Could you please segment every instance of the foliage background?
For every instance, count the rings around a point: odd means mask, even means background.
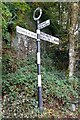
[[[79,96],[79,84],[80,76],[75,75],[72,79],[69,79],[69,67],[68,69],[69,63],[69,40],[68,42],[69,23],[68,19],[69,5],[68,3],[37,3],[38,2],[33,3],[29,3],[27,2],[23,3],[15,2],[17,3],[9,2],[3,2],[1,3],[2,9],[1,8],[2,18],[2,41],[3,45],[2,54],[3,59],[2,60],[2,84],[3,110],[3,117],[13,117],[11,118],[18,117],[53,117],[57,118],[62,117],[74,117],[78,116],[78,112],[79,112],[78,108],[77,103]],[[28,57],[24,60],[20,59],[18,59],[17,54],[15,50],[11,45],[12,40],[14,40],[16,36],[16,29],[15,29],[17,25],[35,32],[36,27],[35,23],[32,18],[33,12],[36,8],[38,6],[42,7],[43,13],[43,14],[40,22],[45,21],[45,20],[50,18],[51,22],[50,26],[42,30],[42,31],[52,35],[54,36],[58,36],[60,38],[60,42],[59,46],[42,41],[41,42],[41,73],[42,77],[43,95],[44,111],[43,113],[39,113],[39,111],[37,107],[38,106],[37,89],[37,71],[36,60],[35,56],[31,55],[33,56]],[[76,105],[76,111],[72,113],[72,107],[71,109],[72,102],[74,105],[74,101]],[[80,66],[78,63],[78,69],[77,73],[80,69]]]

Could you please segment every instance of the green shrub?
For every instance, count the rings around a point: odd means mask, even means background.
[[[18,66],[19,66],[19,67],[15,73],[9,73],[5,75],[3,75],[3,93],[6,92],[8,94],[12,95],[14,98],[14,93],[17,94],[22,90],[27,92],[26,94],[32,98],[34,95],[34,99],[36,98],[37,100],[37,65],[33,63],[35,63],[35,59],[31,58],[33,59],[29,59],[21,61]],[[55,68],[52,68],[51,71],[48,70],[42,66],[41,67],[42,82],[43,94],[43,100],[46,97],[47,100],[47,96],[53,96],[55,99],[55,97],[59,99],[63,99],[63,101],[68,101],[72,99],[72,98],[76,98],[76,99],[78,98],[78,94],[77,90],[78,86],[77,82],[78,82],[77,78],[72,81],[65,78],[65,77],[64,73],[59,71],[55,70]],[[52,98],[48,99],[51,100],[52,100]]]

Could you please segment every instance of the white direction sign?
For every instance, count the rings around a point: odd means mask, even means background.
[[[52,36],[43,32],[40,32],[40,39],[47,41],[52,43],[59,44],[59,38]],[[16,32],[20,33],[21,34],[26,35],[32,38],[37,39],[37,34],[28,30],[25,29],[21,27],[17,26],[16,28]]]
[[[52,43],[59,44],[59,38],[52,36],[43,32],[40,32],[40,39],[47,41]]]
[[[37,34],[31,31],[30,31],[18,26],[16,26],[16,32],[20,33],[21,34],[26,35],[33,38],[37,39]]]
[[[38,25],[38,29],[41,29],[50,25],[50,20],[51,19],[47,20],[39,24]]]

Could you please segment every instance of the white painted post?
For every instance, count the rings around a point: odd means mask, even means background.
[[[37,32],[36,30],[37,34],[37,65],[38,79],[38,106],[41,112],[42,110],[43,112],[43,105],[42,96],[42,92],[41,79],[41,71],[40,58],[40,30],[38,26],[39,26],[39,20],[42,14],[42,10],[39,8],[37,8],[34,12],[33,17],[35,21],[36,19],[37,23]],[[35,14],[38,9],[40,12],[40,14],[38,18],[35,17]]]
[[[42,92],[41,79],[41,71],[40,58],[40,30],[39,30],[37,26],[37,63],[38,75],[38,105],[41,111],[43,110],[43,106],[42,97]],[[37,25],[38,27],[39,21],[39,20],[37,20]]]

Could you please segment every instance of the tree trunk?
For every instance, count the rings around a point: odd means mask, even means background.
[[[60,1],[58,4],[59,16],[59,24],[62,25],[62,3]]]
[[[76,45],[77,50],[76,51],[76,66],[75,64],[76,68],[76,76],[80,78],[80,13],[79,11],[78,14],[78,28],[75,33],[76,33],[77,40]],[[79,4],[79,10],[80,12],[80,2]]]
[[[69,45],[70,43],[69,50],[69,77],[72,77],[74,74],[75,68],[76,54],[75,49],[75,45],[76,37],[74,33],[75,33],[76,25],[78,22],[78,3],[70,3],[70,23],[69,36]]]
[[[78,21],[77,28],[75,32],[76,38],[75,49],[76,47],[76,57],[75,70],[75,75],[78,77],[80,77],[80,33],[79,29],[80,25],[80,12],[78,15]],[[80,10],[80,5],[79,7],[79,12]]]

